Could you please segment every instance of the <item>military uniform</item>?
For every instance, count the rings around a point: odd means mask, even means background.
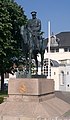
[[[28,22],[28,29],[29,31],[32,36],[31,37],[33,45],[34,50],[35,49],[39,49],[40,48],[39,44],[40,46],[40,35],[41,27],[41,23],[40,19],[34,18],[35,19],[30,19]],[[36,15],[36,12],[34,11],[30,14],[32,14],[32,16]]]

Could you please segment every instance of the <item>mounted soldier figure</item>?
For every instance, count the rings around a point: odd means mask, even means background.
[[[29,49],[30,53],[29,51],[30,56],[30,60],[31,60],[31,56],[33,55],[36,63],[36,69],[37,67],[36,74],[38,71],[38,65],[37,54],[40,53],[41,55],[41,72],[42,70],[43,64],[44,54],[43,43],[43,39],[41,33],[41,20],[36,18],[36,16],[37,12],[33,11],[31,12],[32,18],[33,19],[29,19],[26,26],[22,26],[21,29],[21,33],[24,43],[30,47],[26,48]]]
[[[36,50],[34,49],[39,50],[40,50],[40,41],[41,37],[40,39],[41,35],[40,37],[41,27],[41,23],[40,19],[37,19],[36,16],[37,12],[33,11],[32,13],[31,11],[32,17],[33,18],[29,20],[27,25],[28,27],[29,32],[32,34],[32,35],[33,49]]]

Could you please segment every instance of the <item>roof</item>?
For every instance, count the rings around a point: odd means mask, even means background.
[[[55,47],[64,48],[67,47],[65,48],[70,47],[70,32],[61,32],[55,35],[56,37],[56,41],[58,42],[58,46]],[[49,38],[45,39],[45,44],[48,44],[48,39]],[[54,47],[56,46],[52,46]]]
[[[50,59],[51,63],[51,66],[54,67],[59,67],[59,63],[55,60]],[[43,60],[45,61],[43,62],[46,62],[46,60],[48,64],[48,58],[47,58]]]
[[[62,32],[58,34],[56,34],[56,37],[60,39],[59,43],[59,47],[68,47],[69,46],[70,48],[70,32]]]
[[[51,60],[52,66],[55,67],[59,67],[59,63],[57,61],[53,60]]]

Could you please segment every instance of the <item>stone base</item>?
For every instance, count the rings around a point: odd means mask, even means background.
[[[54,92],[54,83],[52,79],[43,79],[39,78],[41,79],[37,78],[33,78],[29,79],[28,78],[22,79],[24,78],[20,79],[21,78],[17,79],[11,79],[9,80],[8,93],[10,95],[19,95],[34,96],[39,96],[49,94]]]
[[[55,120],[55,119],[60,117],[66,112],[70,109],[70,105],[60,99],[55,96],[54,91],[54,84],[53,80],[41,79],[29,79],[25,78],[27,79],[13,79],[9,80],[9,86],[8,90],[9,96],[5,102],[0,105],[0,120],[14,120],[12,119],[17,120],[48,120],[46,119],[50,120],[54,119]]]

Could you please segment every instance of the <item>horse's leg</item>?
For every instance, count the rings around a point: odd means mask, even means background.
[[[38,64],[37,55],[36,57],[36,61],[35,59],[36,63],[36,74],[38,74]]]
[[[29,70],[29,63],[28,65],[29,61],[28,58],[29,56],[28,51],[29,53],[28,45],[25,46],[26,48],[25,56],[26,60],[26,74],[28,74]]]
[[[29,70],[28,61],[28,54],[27,53],[25,54],[26,60],[26,73],[27,75]]]
[[[43,64],[44,54],[42,50],[41,55],[41,74],[43,74]]]
[[[36,65],[36,74],[38,74],[38,65],[37,54],[34,54],[34,57]]]

